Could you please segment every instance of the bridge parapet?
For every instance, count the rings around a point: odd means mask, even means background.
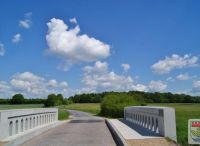
[[[57,121],[58,119],[58,109],[56,108],[37,108],[33,109],[25,109],[7,110],[0,110],[0,140],[2,140],[19,134],[30,130],[35,128],[49,124]]]
[[[175,141],[177,141],[176,132],[176,126],[175,111],[173,108],[165,107],[144,106],[129,106],[131,107],[126,107],[124,110],[124,118],[128,121],[139,126],[144,128],[147,130],[157,134],[161,136],[167,137]]]

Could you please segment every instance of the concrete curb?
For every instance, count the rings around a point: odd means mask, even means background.
[[[111,122],[109,122],[109,119],[105,119],[105,122],[109,129],[117,145],[118,146],[128,146],[128,145],[123,137]]]
[[[18,146],[35,137],[36,136],[37,136],[51,129],[61,125],[65,123],[70,121],[71,120],[66,120],[64,121],[58,121],[54,123],[47,125],[43,127],[39,127],[35,129],[33,129],[33,130],[26,133],[21,134],[23,135],[18,135],[17,137],[13,137],[9,139],[5,139],[4,141],[5,143],[1,146]]]

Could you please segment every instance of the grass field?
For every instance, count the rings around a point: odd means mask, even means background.
[[[98,103],[85,103],[81,104],[75,104],[65,105],[63,108],[74,110],[77,110],[91,113],[95,115],[97,115],[100,111],[100,104]]]
[[[19,109],[32,108],[41,108],[45,105],[41,104],[22,104],[20,105],[0,105],[0,110],[14,109]]]
[[[176,112],[176,119],[177,133],[178,143],[184,146],[187,146],[188,144],[188,119],[200,119],[200,104],[183,104],[175,103],[165,104],[161,103],[163,104],[150,104],[148,105],[162,106],[171,107],[175,108]]]

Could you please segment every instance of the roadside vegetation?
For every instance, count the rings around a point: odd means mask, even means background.
[[[0,110],[4,110],[15,109],[21,109],[36,108],[42,108],[45,106],[42,104],[23,104],[15,105],[5,104],[1,104],[0,106]]]
[[[123,117],[124,113],[124,107],[128,106],[132,106],[145,105],[144,98],[139,95],[131,95],[123,93],[112,93],[110,94],[106,94],[101,104],[101,110],[100,115],[107,117],[116,118]]]
[[[59,107],[58,112],[58,120],[65,120],[69,118],[69,112],[65,109],[60,109]]]
[[[94,115],[99,115],[100,111],[100,104],[98,103],[72,103],[74,104],[65,105],[61,106],[65,109],[73,110],[77,110],[90,113]]]

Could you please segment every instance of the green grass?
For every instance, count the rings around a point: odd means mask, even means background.
[[[42,104],[21,104],[19,105],[0,105],[0,110],[16,109],[20,109],[31,108],[41,108],[45,106]]]
[[[187,146],[188,144],[188,119],[200,119],[200,104],[190,104],[178,103],[174,103],[166,104],[163,103],[159,104],[150,104],[148,105],[162,106],[171,107],[175,108],[176,112],[176,117],[177,135],[178,143],[184,146]]]
[[[65,109],[59,109],[58,112],[58,120],[65,120],[69,118],[69,112]]]
[[[82,112],[87,112],[91,113],[95,115],[99,114],[100,110],[100,104],[98,103],[83,103],[81,104],[71,104],[63,106],[62,107],[66,109],[75,110],[84,111]]]

